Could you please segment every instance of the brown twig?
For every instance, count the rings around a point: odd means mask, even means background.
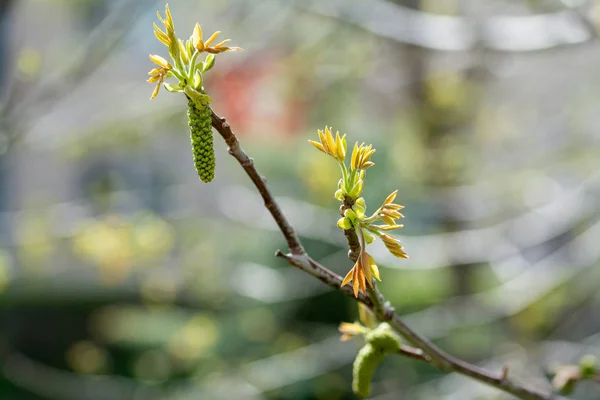
[[[407,326],[394,311],[393,307],[386,303],[379,291],[375,289],[370,289],[369,296],[359,294],[358,300],[372,310],[380,321],[387,322],[400,334],[418,348],[402,346],[398,353],[408,357],[430,363],[440,369],[450,372],[456,372],[488,384],[524,400],[555,400],[559,398],[555,396],[550,392],[545,392],[535,388],[526,387],[510,379],[502,373],[494,373],[456,358],[443,351]],[[304,249],[295,231],[281,210],[266,184],[254,165],[253,161],[242,149],[237,138],[225,118],[220,117],[212,111],[212,124],[215,129],[223,138],[229,147],[229,153],[236,159],[246,172],[263,198],[264,202],[287,242],[291,254],[284,253],[278,250],[276,256],[283,258],[290,264],[315,277],[334,289],[354,298],[353,292],[350,286],[341,287],[342,278],[316,261],[311,259]],[[354,243],[355,232],[346,231],[349,238],[349,243]],[[350,257],[353,258],[353,253],[351,245]]]
[[[431,358],[420,349],[416,348],[406,345],[400,345],[400,348],[398,349],[398,353],[403,356],[424,362],[429,363],[431,362]]]

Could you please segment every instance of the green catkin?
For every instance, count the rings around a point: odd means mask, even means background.
[[[353,377],[352,388],[355,394],[363,398],[368,397],[371,391],[371,381],[377,366],[385,357],[385,352],[375,347],[369,343],[368,343],[360,349],[354,362],[353,367]]]
[[[391,353],[396,352],[399,348],[401,344],[400,340],[393,330],[393,328],[387,323],[382,323],[376,328],[370,331],[365,337],[366,342],[383,351],[387,353]]]
[[[401,342],[394,332],[390,325],[386,323],[382,323],[376,328],[370,331],[365,337],[367,343],[359,351],[353,365],[353,384],[352,382],[353,391],[359,396],[364,398],[369,396],[371,391],[371,382],[376,368],[381,361],[385,358],[386,354],[395,352],[399,349]]]
[[[188,106],[188,121],[190,129],[190,135],[192,147],[194,163],[199,177],[202,181],[207,183],[213,180],[215,173],[215,156],[213,144],[212,124],[210,107],[204,106],[199,106],[193,101],[189,99]]]

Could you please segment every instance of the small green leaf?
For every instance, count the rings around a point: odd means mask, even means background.
[[[194,89],[198,89],[201,87],[202,83],[202,76],[199,70],[196,70],[195,74],[194,75],[193,85]]]
[[[351,190],[349,194],[350,197],[354,198],[358,197],[361,193],[363,188],[364,181],[361,179],[360,179]]]
[[[183,90],[183,88],[179,85],[174,85],[167,83],[163,83],[164,88],[168,91],[171,92],[182,92]]]
[[[357,213],[358,214],[364,214],[366,210],[366,204],[364,198],[361,197],[356,200],[354,205],[353,208]]]
[[[337,224],[340,229],[345,230],[351,229],[353,227],[352,223],[350,219],[346,217],[343,217],[338,220]]]
[[[356,225],[357,221],[357,216],[355,212],[352,209],[348,209],[344,212],[344,216],[348,218],[352,223],[352,225]]]
[[[184,89],[183,90],[189,98],[198,103],[198,104],[205,105],[209,104],[211,101],[211,97],[198,91],[193,88],[189,85],[186,85]]]
[[[371,244],[375,239],[375,236],[374,236],[365,230],[363,230],[363,234],[365,238],[367,244]]]
[[[215,55],[213,54],[209,54],[206,58],[204,62],[204,67],[203,65],[202,71],[205,72],[209,70],[214,66],[215,62]]]

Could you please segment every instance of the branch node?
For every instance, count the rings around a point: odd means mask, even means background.
[[[286,258],[287,260],[288,256],[287,255],[283,253],[280,249],[277,249],[275,252],[275,256],[277,257]]]

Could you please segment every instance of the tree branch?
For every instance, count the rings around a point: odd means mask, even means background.
[[[450,372],[456,372],[497,388],[524,400],[555,400],[560,398],[549,392],[542,391],[536,388],[523,386],[509,378],[505,372],[494,373],[456,358],[445,352],[407,326],[384,299],[375,287],[369,291],[369,297],[359,293],[357,300],[372,310],[380,321],[389,323],[395,330],[418,348],[403,346],[399,349],[399,354],[429,363],[442,370]],[[279,249],[275,254],[279,257],[284,258],[288,263],[313,276],[329,286],[353,298],[353,292],[350,286],[340,287],[343,278],[309,257],[302,245],[297,234],[286,218],[267,186],[265,180],[259,173],[254,165],[253,160],[243,151],[237,138],[225,118],[220,117],[212,110],[212,124],[215,129],[223,138],[229,147],[229,154],[233,156],[246,172],[262,197],[267,208],[277,224],[289,247],[290,254],[283,253]],[[350,243],[358,243],[355,230],[344,231]],[[355,257],[356,247],[351,245],[350,258]]]

